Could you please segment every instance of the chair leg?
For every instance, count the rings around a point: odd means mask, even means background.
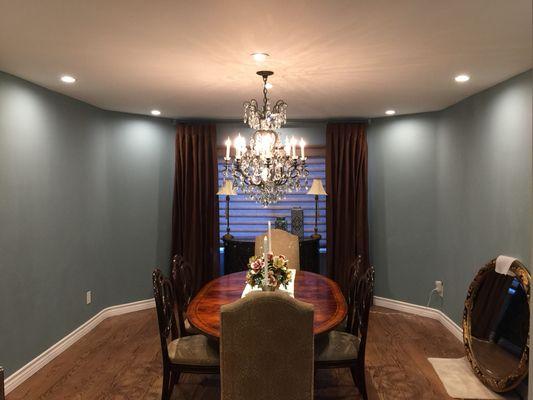
[[[169,388],[169,384],[171,377],[171,370],[169,369],[164,368],[163,372],[163,376],[162,391],[161,400],[169,400],[170,398]]]
[[[350,369],[355,386],[357,387],[360,393],[362,398],[365,400],[367,400],[366,382],[365,379],[364,368],[361,368],[353,366]]]
[[[168,388],[168,398],[170,399],[171,396],[175,385],[179,382],[180,372],[179,370],[171,370],[170,375],[170,380]]]

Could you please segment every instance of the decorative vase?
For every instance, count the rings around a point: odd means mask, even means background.
[[[304,234],[304,216],[303,209],[300,207],[293,207],[291,210],[291,233],[298,236],[299,238],[303,238]]]
[[[272,292],[278,290],[278,289],[280,285],[279,282],[276,286],[264,285],[261,286],[262,291],[268,291]]]
[[[286,231],[288,231],[288,224],[285,217],[276,217],[276,219],[274,223],[274,228]]]

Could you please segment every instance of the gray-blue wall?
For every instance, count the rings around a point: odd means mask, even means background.
[[[103,111],[0,72],[0,362],[10,374],[105,307],[151,297],[150,273],[155,264],[165,267],[168,262],[171,216],[174,127],[170,121]],[[467,286],[478,267],[499,253],[514,255],[530,265],[531,227],[531,71],[438,112],[373,120],[368,131],[369,153],[369,209],[371,240],[371,257],[377,272],[377,295],[424,305],[436,279],[445,281],[444,311],[458,323]],[[324,122],[299,122],[286,132],[307,137],[309,144],[325,144]],[[240,123],[218,123],[219,143],[236,130],[246,131]],[[93,290],[93,304],[85,306],[85,291]]]
[[[517,257],[530,267],[532,180],[532,78],[529,71],[462,101],[444,111],[373,120],[368,131],[369,165],[369,205],[371,257],[376,269],[376,295],[418,304],[425,305],[435,280],[443,280],[445,287],[443,309],[455,322],[460,322],[466,290],[477,269],[496,255],[505,254]],[[440,300],[435,298],[431,305],[440,306]]]
[[[174,129],[170,121],[104,111],[50,91],[9,75],[0,73],[0,361],[9,375],[104,308],[113,305],[151,298],[151,271],[155,266],[168,264],[171,216],[173,147]],[[92,290],[93,303],[85,305],[85,293]]]

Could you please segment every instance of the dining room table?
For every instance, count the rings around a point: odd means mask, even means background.
[[[340,324],[347,315],[347,307],[345,299],[337,283],[325,276],[312,272],[297,270],[294,279],[293,292],[286,292],[296,299],[314,305],[314,319],[313,330],[315,336],[325,334]],[[220,310],[222,306],[236,301],[240,299],[246,286],[246,270],[222,276],[210,281],[201,288],[191,301],[187,309],[187,317],[190,323],[198,330],[204,334],[216,339],[220,338]]]

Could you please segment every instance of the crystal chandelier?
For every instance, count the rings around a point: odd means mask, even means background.
[[[224,177],[228,178],[231,172],[234,186],[253,200],[265,206],[275,203],[284,198],[287,193],[299,191],[302,187],[308,190],[308,171],[306,167],[305,146],[303,139],[298,142],[294,137],[285,139],[285,144],[282,143],[279,133],[275,131],[286,123],[286,114],[287,104],[282,100],[278,100],[272,107],[268,95],[268,77],[274,74],[270,71],[260,71],[256,73],[263,77],[263,103],[261,107],[255,99],[244,103],[244,122],[251,128],[255,130],[250,139],[248,147],[245,138],[239,134],[234,140],[235,156],[233,160],[230,154],[232,143],[229,137],[225,142],[226,148]],[[300,148],[300,156],[298,156],[296,148],[298,144]]]

